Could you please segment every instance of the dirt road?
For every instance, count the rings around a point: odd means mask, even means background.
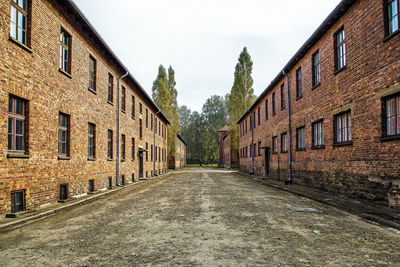
[[[400,233],[392,229],[373,224],[343,211],[316,202],[267,187],[233,172],[205,169],[192,169],[175,174],[164,181],[145,188],[128,190],[129,192],[115,195],[7,233],[0,234],[0,266],[103,266],[170,265],[189,266],[197,265],[208,266],[368,266],[400,266]],[[300,211],[296,208],[311,208],[316,210]]]

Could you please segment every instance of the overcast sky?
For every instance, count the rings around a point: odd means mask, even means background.
[[[257,96],[262,92],[301,46],[311,35],[341,0],[288,0],[284,1],[268,0],[98,0],[73,0],[119,58],[150,95],[152,84],[157,75],[158,65],[163,64],[166,68],[170,65],[175,69],[178,93],[178,105],[187,105],[190,109],[200,111],[203,104],[208,97],[214,94],[223,96],[230,91],[233,83],[234,69],[241,51],[246,45],[253,61],[253,69],[254,89]]]

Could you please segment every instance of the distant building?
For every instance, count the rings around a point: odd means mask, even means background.
[[[399,0],[383,1],[357,0],[343,0],[293,57],[238,122],[240,139],[240,169],[244,171],[353,197],[364,198],[379,201],[386,201],[389,191],[400,184],[400,59]]]
[[[229,132],[229,128],[230,127],[226,126],[217,131],[219,134],[219,155],[218,166],[222,168],[235,168],[239,167],[239,164],[238,153],[232,150],[231,145],[231,140]]]
[[[178,134],[176,138],[175,145],[175,156],[171,157],[169,160],[169,169],[181,169],[185,167],[186,167],[187,148],[187,144],[180,134]]]

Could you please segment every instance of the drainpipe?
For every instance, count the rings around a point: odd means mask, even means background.
[[[285,73],[284,69],[282,72],[285,77],[286,75],[287,90],[288,108],[288,118],[289,144],[289,177],[287,182],[284,183],[286,184],[292,184],[292,141],[291,122],[291,112],[290,97],[290,93],[289,76]]]
[[[162,111],[160,110],[156,113],[155,114],[153,120],[153,156],[153,172],[154,176],[157,176],[156,169],[156,156],[155,158],[156,152],[156,145],[155,147],[156,141],[156,115],[157,115]]]
[[[251,150],[249,151],[252,151],[252,161],[251,174],[254,174],[254,153],[255,155],[254,146],[254,133],[253,135],[254,129],[254,125],[255,119],[253,115],[253,119],[252,116],[252,115],[250,112],[250,118],[252,118],[250,121],[251,125]]]
[[[118,79],[117,88],[117,152],[116,171],[116,185],[119,186],[120,186],[120,108],[121,110],[120,103],[120,84],[122,79],[129,75],[129,72],[125,72],[127,73],[125,74]]]

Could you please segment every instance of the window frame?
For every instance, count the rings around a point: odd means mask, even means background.
[[[288,136],[287,132],[283,132],[282,134],[281,132],[281,153],[287,153],[288,151]]]
[[[31,52],[30,48],[30,44],[31,10],[31,0],[24,0],[25,6],[25,8],[20,6],[19,3],[22,0],[15,0],[18,2],[16,3],[12,0],[10,2],[10,23],[9,28],[10,26],[9,35],[10,39],[25,48]],[[22,15],[25,19],[25,27],[19,27],[19,14],[23,14]],[[16,12],[16,20],[17,21],[13,22],[12,13],[12,9],[14,8]],[[23,35],[24,40],[20,40],[19,33],[19,28],[21,28],[24,34]],[[14,24],[15,26],[12,25]]]
[[[298,151],[302,151],[306,150],[306,140],[305,133],[306,135],[305,126],[301,126],[301,127],[296,128],[296,150]],[[299,135],[300,130],[302,133],[302,135]]]
[[[58,155],[62,157],[70,157],[70,115],[60,112],[59,111],[58,128]],[[66,149],[65,154],[62,150],[62,146],[64,142],[61,140],[62,134],[60,133],[65,132],[66,139],[65,142],[65,147]],[[61,126],[62,121],[62,117],[65,117],[66,126],[62,125]]]
[[[108,103],[113,104],[114,94],[114,76],[110,73],[108,73],[108,98],[107,96]]]
[[[324,119],[320,119],[318,120],[313,122],[312,125],[311,129],[312,131],[312,148],[315,149],[321,148],[325,148],[324,128]],[[317,144],[315,141],[315,130],[314,130],[317,125],[321,124],[321,130],[317,132],[322,135],[320,139],[321,143],[319,143],[319,140],[317,140]],[[316,138],[319,139],[318,137]]]
[[[60,33],[60,38],[59,42],[60,46],[60,62],[59,69],[69,75],[71,75],[71,64],[72,54],[71,56],[72,50],[71,48],[72,44],[72,37],[70,33],[62,27],[61,26]],[[65,61],[68,63],[64,66]],[[64,38],[68,41],[64,42]],[[66,53],[63,52],[67,51],[66,52]]]
[[[298,99],[302,98],[303,94],[302,78],[302,70],[300,66],[296,71],[296,99]]]
[[[88,122],[88,159],[96,159],[96,125],[93,123]]]
[[[400,1],[398,0],[384,0],[383,3],[384,16],[385,32],[385,41],[389,39],[400,32]],[[397,4],[397,30],[391,31],[390,30],[389,11],[389,6],[392,2],[396,2]]]
[[[258,110],[258,119],[257,117],[258,121],[258,124],[260,127],[261,123],[261,108],[259,105]]]
[[[269,106],[268,99],[266,99],[265,102],[265,120],[269,120],[269,109],[268,111]]]
[[[11,205],[10,204],[11,213],[16,213],[26,211],[26,191],[24,190],[14,190],[16,191],[12,191],[10,195],[10,199]],[[17,210],[16,207],[16,194],[22,194],[21,201],[22,199],[21,208],[22,209]]]
[[[28,101],[24,99],[10,94],[9,97],[7,116],[8,123],[7,144],[7,151],[11,153],[16,154],[28,155],[29,149],[29,105]],[[17,149],[17,137],[22,137],[23,145],[23,150]],[[22,134],[17,134],[17,121],[22,121]],[[18,114],[17,107],[17,102],[22,103],[23,105],[22,110],[24,114]],[[12,132],[10,133],[10,119],[12,126]],[[10,135],[11,133],[11,147],[10,144]],[[10,112],[10,107],[13,109]]]
[[[135,161],[135,153],[136,149],[135,142],[135,138],[131,138],[131,160],[134,161]]]
[[[113,130],[110,130],[110,128],[107,132],[107,159],[109,160],[113,160]]]
[[[142,139],[143,139],[143,129],[142,120],[140,117],[139,122],[139,138]]]
[[[319,50],[317,50],[312,56],[312,85],[313,89],[321,84],[321,59]],[[315,60],[318,59],[317,61]]]
[[[351,110],[348,110],[334,115],[333,125],[334,133],[334,145],[351,145],[352,143],[352,121]],[[347,122],[347,131],[344,135],[344,133],[345,128],[343,124],[343,120],[344,116],[346,116]],[[338,140],[338,133],[339,129],[341,131],[340,135],[342,140]],[[339,118],[342,123],[340,128],[338,128],[338,120]],[[344,140],[343,136],[347,136],[347,140]]]
[[[286,105],[285,96],[285,83],[282,83],[281,86],[281,110],[285,109]]]
[[[276,96],[274,91],[272,94],[272,113],[274,117],[276,114]]]
[[[272,139],[272,153],[274,154],[278,154],[278,136],[273,136]]]
[[[384,141],[398,139],[400,139],[400,104],[396,104],[397,100],[398,101],[400,102],[400,92],[384,97],[381,101],[382,105],[382,136],[381,140]],[[394,116],[392,116],[395,121],[395,125],[394,134],[388,134],[388,117],[387,102],[391,100],[393,99],[394,103],[395,110],[394,108]]]
[[[126,160],[126,138],[125,134],[121,134],[121,160],[124,161]]]
[[[334,35],[334,49],[335,65],[334,63],[335,70],[334,68],[335,73],[337,73],[346,68],[347,64],[347,60],[346,51],[347,53],[346,46],[345,31],[344,26],[343,26],[339,28],[339,29]],[[342,37],[342,41],[337,41],[340,36]],[[342,50],[342,55],[341,53]]]
[[[89,82],[88,89],[93,92],[96,93],[96,89],[97,83],[96,85],[97,75],[97,60],[91,55],[89,55]]]
[[[121,112],[126,113],[126,86],[125,88],[122,84],[121,99]]]

